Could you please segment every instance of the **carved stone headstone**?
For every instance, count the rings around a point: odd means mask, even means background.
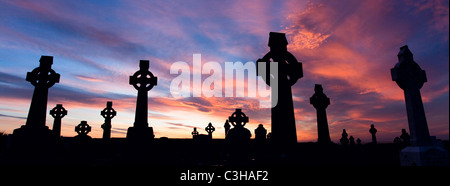
[[[91,128],[88,124],[87,121],[81,121],[80,124],[79,124],[75,127],[75,131],[78,135],[74,137],[75,139],[81,142],[86,141],[91,139],[90,135],[89,137],[88,134],[90,131],[91,133]]]
[[[149,60],[140,60],[140,70],[136,71],[133,76],[130,76],[129,83],[131,85],[138,91],[136,106],[135,120],[133,126],[128,128],[127,135],[127,139],[137,142],[143,142],[150,141],[154,139],[153,128],[148,126],[148,91],[152,89],[153,87],[157,85],[157,78],[149,70]]]
[[[284,33],[270,32],[268,46],[270,47],[270,51],[261,59],[257,59],[257,65],[261,62],[266,62],[266,72],[262,74],[258,71],[258,76],[261,76],[265,81],[267,85],[271,86],[271,98],[272,104],[271,115],[272,141],[280,146],[296,144],[297,140],[296,127],[291,87],[297,82],[297,80],[303,77],[302,65],[291,53],[287,51],[287,46],[288,42]],[[270,63],[277,63],[278,69],[277,71],[270,68]],[[275,84],[271,83],[269,82],[275,82]]]
[[[410,142],[412,146],[407,147],[401,151],[400,156],[401,165],[407,166],[412,165],[424,166],[425,165],[448,165],[449,163],[448,152],[441,147],[433,145],[429,132],[422,100],[420,90],[427,80],[426,74],[414,60],[413,55],[406,44],[405,46],[401,47],[398,55],[398,63],[391,70],[391,77],[404,92],[407,114],[409,130],[410,130]]]
[[[208,134],[208,135],[212,140],[212,134],[215,130],[215,128],[210,122],[205,129],[205,130]]]
[[[327,106],[330,104],[330,99],[323,93],[323,89],[321,85],[320,84],[316,84],[314,90],[316,91],[310,99],[310,104],[312,104],[316,110],[317,117],[318,139],[318,143],[331,143],[331,139],[329,133],[327,118],[326,111]]]
[[[61,120],[66,114],[67,116],[67,110],[61,105],[63,104],[57,104],[51,111],[50,109],[50,114],[54,119],[53,127],[52,129],[53,133],[57,136],[61,136]]]
[[[248,160],[248,147],[251,135],[251,133],[248,129],[244,128],[245,124],[248,123],[249,119],[242,111],[241,109],[237,109],[228,119],[230,123],[234,126],[228,133],[226,137],[227,144],[228,148],[227,147],[230,158],[230,161],[237,162],[244,162]]]
[[[405,100],[409,127],[411,135],[411,144],[414,146],[427,146],[432,144],[429,132],[424,109],[423,104],[421,97],[420,90],[425,82],[427,82],[427,79],[425,71],[421,69],[419,65],[413,60],[413,55],[406,45],[400,48],[398,56],[399,61],[391,71],[392,80],[396,82],[399,87],[404,90]]]
[[[103,132],[103,139],[107,140],[111,138],[111,130],[112,126],[111,123],[111,119],[116,116],[116,112],[112,107],[112,102],[110,101],[107,102],[107,107],[100,112],[101,116],[105,118],[105,120],[104,124],[101,125],[101,127],[104,131]]]
[[[53,56],[41,56],[40,61],[40,66],[27,73],[26,80],[35,86],[26,123],[13,131],[13,135],[12,146],[21,146],[25,148],[40,148],[39,145],[52,144],[57,140],[55,134],[45,125],[46,118],[48,95],[48,91],[55,83],[59,83],[60,75],[54,71],[51,67],[53,63]]]

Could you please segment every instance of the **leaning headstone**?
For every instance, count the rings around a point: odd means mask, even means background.
[[[141,143],[151,142],[154,138],[153,128],[149,127],[148,120],[148,91],[157,85],[157,78],[149,70],[149,60],[140,60],[140,70],[136,71],[133,76],[130,76],[129,83],[131,85],[138,91],[136,106],[135,120],[133,126],[128,128],[127,135],[127,139],[134,142]]]
[[[398,62],[391,71],[392,80],[396,82],[399,87],[404,91],[408,122],[410,133],[410,141],[411,145],[403,149],[400,154],[401,165],[406,166],[416,165],[419,166],[442,165],[448,165],[449,163],[448,152],[441,147],[433,146],[429,132],[422,100],[420,90],[427,80],[426,74],[414,60],[413,55],[406,44],[405,46],[401,47],[398,56]]]

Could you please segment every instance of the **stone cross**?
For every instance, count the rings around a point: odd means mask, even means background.
[[[229,157],[228,157],[231,162],[235,161],[238,162],[243,161],[247,161],[249,157],[248,158],[249,152],[249,144],[251,136],[251,132],[245,128],[245,124],[249,122],[249,118],[243,113],[241,109],[236,109],[234,113],[228,118],[229,121],[234,127],[228,131],[226,138],[226,147]]]
[[[401,47],[398,56],[398,62],[395,67],[391,69],[391,77],[404,92],[407,114],[408,122],[410,133],[411,139],[410,141],[412,146],[427,146],[432,145],[431,137],[430,136],[427,123],[424,109],[420,91],[423,85],[427,80],[426,74],[414,60],[413,55],[406,44],[405,46]]]
[[[272,140],[279,145],[288,145],[297,143],[297,139],[296,128],[291,86],[295,84],[297,80],[303,77],[302,65],[291,53],[287,51],[287,46],[288,42],[284,33],[270,32],[268,46],[270,47],[270,51],[261,59],[257,59],[257,65],[261,62],[265,62],[266,66],[266,72],[261,74],[258,70],[258,76],[261,76],[265,81],[267,85],[271,86],[271,100],[272,104],[271,115]],[[278,70],[272,69],[270,67],[270,63],[277,63]],[[271,83],[272,79],[275,84]]]
[[[112,107],[112,101],[108,101],[107,104],[106,108],[102,110],[100,114],[105,118],[105,120],[104,124],[101,125],[101,127],[104,131],[103,132],[103,139],[110,139],[111,137],[111,127],[112,127],[111,123],[111,119],[116,116],[116,112]]]
[[[78,135],[83,136],[87,136],[87,134],[91,131],[91,127],[87,124],[87,121],[81,121],[81,123],[75,127],[75,132],[79,133],[78,134]]]
[[[149,70],[149,60],[140,60],[140,70],[136,71],[133,76],[130,76],[129,83],[131,85],[138,91],[136,106],[136,109],[134,125],[128,129],[127,136],[128,139],[146,140],[146,139],[153,140],[154,136],[152,127],[148,127],[148,91],[152,89],[153,87],[157,85],[157,78]]]
[[[377,144],[377,141],[376,136],[377,130],[374,126],[374,124],[371,124],[371,127],[369,131],[371,133],[372,137],[372,144]]]
[[[210,122],[207,127],[205,129],[209,136],[212,137],[212,134],[215,130],[215,128]]]
[[[50,109],[50,114],[54,119],[53,127],[52,130],[57,137],[61,136],[61,120],[66,114],[67,116],[67,110],[61,105],[63,104],[57,104],[51,111]]]
[[[249,120],[249,118],[243,113],[241,109],[236,109],[234,113],[230,116],[228,120],[233,126],[238,128],[240,127],[244,127],[245,125]]]
[[[315,92],[311,98],[310,99],[310,104],[312,104],[316,110],[317,118],[318,139],[318,143],[331,143],[331,141],[328,126],[326,111],[327,106],[330,104],[330,99],[323,93],[323,89],[321,85],[319,84],[315,84],[315,89],[314,87]]]
[[[191,133],[193,136],[194,137],[198,135],[199,135],[199,134],[196,128],[194,128],[192,133]]]
[[[30,82],[35,87],[26,123],[26,126],[32,128],[45,128],[46,115],[48,96],[48,89],[54,85],[55,83],[59,83],[60,78],[60,74],[56,73],[51,67],[53,63],[53,56],[41,56],[40,61],[40,65],[32,71],[27,73],[26,80]]]

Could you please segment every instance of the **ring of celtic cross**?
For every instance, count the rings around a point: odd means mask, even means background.
[[[52,69],[50,69],[48,70],[48,74],[44,74],[42,73],[46,71],[41,68],[42,67],[38,67],[36,68],[30,72],[30,76],[35,78],[30,79],[30,81],[29,81],[33,86],[42,85],[46,86],[48,88],[52,87],[58,80],[60,78],[57,78],[58,74]],[[40,81],[45,78],[45,82]],[[44,77],[41,77],[42,76]],[[45,77],[46,76],[48,77]]]
[[[50,115],[55,118],[60,117],[60,118],[64,117],[67,113],[67,111],[63,108],[56,107],[51,110],[50,111]]]
[[[286,52],[285,57],[285,61],[279,62],[278,68],[279,72],[281,70],[286,71],[286,75],[288,76],[289,85],[294,85],[302,76],[302,72],[297,72],[296,70],[298,69],[297,65],[300,64],[296,58],[290,52]],[[274,62],[274,58],[276,58],[275,54],[272,52],[268,52],[263,58],[258,60],[257,62],[266,62],[266,70],[270,69],[270,62]],[[274,74],[268,73],[267,76],[274,79],[270,76]],[[266,81],[266,82],[270,87],[270,81]],[[287,66],[285,67],[283,69],[283,66]],[[280,75],[280,73],[277,74]],[[281,65],[284,64],[286,65]]]
[[[236,127],[237,124],[235,123],[239,122],[242,123],[242,126],[245,126],[247,122],[248,121],[245,121],[249,119],[244,119],[248,117],[244,114],[246,113],[240,112],[234,112],[231,116],[230,118],[235,118],[230,121],[233,126]]]
[[[156,85],[155,80],[156,77],[149,71],[144,71],[140,70],[136,72],[135,72],[132,77],[136,80],[133,84],[132,82],[133,87],[138,90],[144,90],[148,91],[150,90]]]
[[[106,108],[102,110],[101,113],[102,117],[107,118],[112,118],[116,116],[116,111],[112,108]]]

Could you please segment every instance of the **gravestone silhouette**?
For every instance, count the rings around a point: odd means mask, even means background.
[[[318,138],[318,143],[324,144],[329,143],[331,143],[328,126],[326,111],[327,106],[330,104],[330,99],[323,93],[323,89],[321,85],[319,84],[315,84],[315,89],[314,87],[315,92],[311,98],[310,99],[310,104],[312,104],[316,110],[317,118]]]
[[[398,55],[398,63],[391,70],[391,77],[404,92],[406,108],[407,112],[408,124],[410,132],[410,142],[412,146],[406,147],[401,151],[400,156],[401,165],[407,166],[412,165],[424,166],[435,165],[448,165],[449,163],[448,153],[445,149],[433,145],[429,132],[422,100],[420,90],[427,80],[426,74],[414,60],[412,52],[409,49],[407,45],[401,47]]]
[[[248,149],[251,133],[248,129],[244,128],[245,124],[248,123],[249,119],[241,109],[236,109],[234,113],[230,116],[228,120],[234,126],[228,133],[226,137],[227,145],[228,147],[229,159],[232,163],[236,163],[238,164],[247,162],[249,159],[249,153]]]
[[[133,86],[138,92],[136,106],[135,120],[133,126],[128,128],[127,135],[127,139],[131,141],[138,142],[148,142],[153,140],[154,138],[153,128],[148,126],[148,91],[152,89],[153,87],[157,85],[157,78],[149,70],[149,60],[140,60],[140,69],[131,76],[130,75],[129,84]]]
[[[271,116],[271,122],[272,140],[280,146],[291,145],[297,143],[297,139],[295,119],[291,86],[295,84],[299,78],[303,77],[302,65],[287,49],[288,42],[284,33],[270,32],[268,46],[270,47],[270,51],[261,59],[257,59],[257,67],[260,62],[265,62],[266,70],[263,74],[258,71],[258,76],[261,76],[267,85],[271,86],[271,99],[272,103]],[[270,67],[270,63],[278,63],[278,70],[272,69]]]
[[[343,129],[342,135],[340,136],[342,136],[340,140],[340,143],[345,146],[349,144],[348,134],[347,133],[345,129]]]
[[[231,127],[231,125],[230,125],[228,120],[226,120],[225,124],[224,122],[225,136],[226,136]]]
[[[208,134],[208,135],[212,140],[212,134],[215,130],[215,128],[210,122],[205,129],[205,130]]]
[[[400,138],[402,142],[405,146],[409,146],[410,144],[410,136],[406,131],[406,129],[402,129],[401,132]]]
[[[81,121],[80,124],[79,124],[75,127],[75,131],[78,135],[74,137],[75,140],[82,141],[90,140],[91,138],[92,137],[88,136],[88,133],[91,132],[91,128],[88,124],[87,121]]]
[[[429,132],[420,92],[423,85],[427,80],[425,71],[421,69],[419,65],[413,60],[413,56],[407,45],[401,47],[398,56],[399,61],[391,71],[392,80],[396,82],[399,87],[404,90],[405,101],[406,105],[408,120],[409,127],[411,135],[411,144],[415,146],[428,146],[432,144]]]
[[[60,75],[54,71],[51,67],[53,63],[53,56],[41,56],[40,61],[40,66],[31,71],[27,73],[26,80],[32,84],[35,88],[33,94],[27,119],[26,124],[18,128],[13,131],[13,145],[22,146],[25,148],[39,148],[40,145],[45,144],[52,143],[56,140],[54,135],[45,124],[46,120],[46,116],[48,96],[48,89],[52,87],[55,83],[59,83]]]
[[[269,156],[269,155],[267,152],[267,141],[266,139],[267,131],[262,124],[259,124],[257,128],[254,131],[255,135],[254,154],[255,155],[254,158],[256,161],[264,161],[265,158]]]
[[[258,143],[264,143],[266,140],[267,131],[262,124],[259,124],[257,128],[255,130],[255,141]]]
[[[377,130],[374,126],[374,124],[371,124],[371,128],[369,130],[370,134],[371,132],[372,140],[372,144],[377,144],[377,141],[376,136]]]
[[[107,140],[111,138],[111,130],[112,126],[111,123],[111,119],[116,116],[116,112],[112,107],[112,101],[108,101],[107,104],[106,108],[101,111],[100,114],[101,116],[105,118],[104,124],[100,125],[103,130],[103,137],[101,137],[105,140]]]
[[[362,142],[360,138],[359,139],[358,137],[356,141],[358,146],[362,145],[361,142]]]
[[[53,128],[52,129],[53,133],[57,136],[61,136],[61,120],[66,114],[67,116],[67,110],[61,105],[63,104],[57,104],[56,107],[55,106],[52,110],[51,109],[49,114],[54,118]]]
[[[194,128],[192,133],[191,133],[193,137],[194,139],[195,137],[195,136],[199,135],[199,134],[196,128]]]
[[[349,142],[350,146],[355,146],[356,142],[355,144],[355,140],[353,136],[350,136],[349,138]]]

